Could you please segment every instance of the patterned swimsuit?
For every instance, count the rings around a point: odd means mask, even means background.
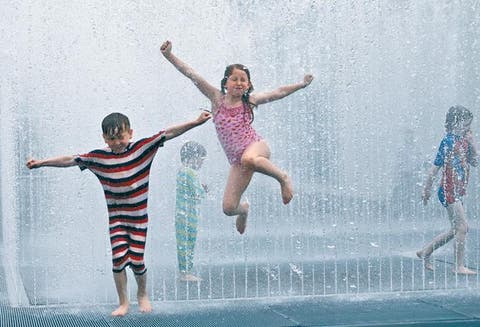
[[[252,118],[252,116],[246,104],[243,103],[237,107],[227,108],[223,99],[220,105],[215,112],[213,118],[218,138],[231,165],[239,165],[241,162],[241,158],[246,148],[253,143],[262,140],[262,137],[256,133],[250,123]]]
[[[81,170],[88,169],[96,175],[103,188],[108,210],[110,238],[112,250],[113,272],[121,272],[129,265],[137,276],[145,273],[144,254],[148,222],[147,205],[150,167],[158,148],[164,145],[165,139],[165,133],[161,132],[151,137],[143,139],[129,145],[125,152],[117,154],[108,149],[97,150],[75,157]]]
[[[195,245],[198,231],[197,227],[200,214],[200,210],[199,206],[201,199],[205,197],[205,191],[195,170],[187,166],[183,166],[177,173],[176,186],[176,197],[175,220],[177,248],[177,255],[180,272],[188,273],[192,270]]]
[[[470,165],[473,159],[469,144],[465,138],[448,132],[440,144],[434,163],[437,167],[443,167],[443,172],[438,193],[440,202],[446,207],[451,204],[462,199],[466,192],[466,187],[468,182]]]

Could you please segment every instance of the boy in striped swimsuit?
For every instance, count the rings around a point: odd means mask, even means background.
[[[147,206],[149,174],[152,161],[159,147],[163,146],[164,142],[178,136],[210,119],[212,115],[203,111],[198,118],[192,121],[170,127],[150,137],[142,139],[136,142],[131,142],[133,132],[130,126],[129,119],[121,113],[112,113],[105,117],[102,122],[103,138],[108,147],[80,155],[73,155],[57,157],[41,160],[30,159],[27,163],[27,167],[31,169],[48,166],[53,167],[68,167],[78,165],[81,170],[88,169],[96,175],[103,188],[108,209],[110,238],[111,243],[114,279],[120,303],[119,307],[112,312],[112,316],[123,316],[128,312],[129,304],[127,289],[127,277],[125,269],[129,265],[134,273],[138,288],[137,295],[140,312],[150,312],[152,309],[146,289],[146,268],[144,262],[144,253],[148,221]]]

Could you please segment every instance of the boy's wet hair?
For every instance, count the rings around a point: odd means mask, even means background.
[[[445,126],[447,132],[451,132],[460,122],[469,120],[473,119],[473,115],[470,110],[460,105],[457,105],[450,107],[446,115]]]
[[[182,147],[180,151],[181,162],[185,164],[186,163],[190,160],[203,157],[206,157],[207,153],[206,149],[200,144],[198,142],[192,141],[187,141]]]
[[[103,119],[102,124],[102,128],[103,134],[110,136],[117,135],[119,133],[130,130],[130,123],[128,117],[120,113],[112,113],[108,115]]]
[[[221,81],[221,90],[222,94],[226,94],[225,86],[229,77],[231,76],[235,68],[236,69],[237,69],[245,72],[248,78],[250,85],[249,89],[243,94],[242,98],[242,102],[247,105],[250,111],[251,119],[250,123],[253,122],[254,116],[253,110],[256,105],[249,101],[250,94],[254,89],[251,79],[249,69],[245,66],[241,64],[232,64],[227,66],[225,70],[223,79]]]

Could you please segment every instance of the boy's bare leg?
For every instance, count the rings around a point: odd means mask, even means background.
[[[120,304],[118,308],[111,313],[112,316],[123,316],[127,314],[129,307],[129,303],[127,289],[127,278],[126,271],[124,270],[118,273],[113,272],[115,284]]]
[[[288,204],[293,197],[293,186],[290,178],[287,173],[286,173],[273,164],[270,160],[270,150],[267,143],[263,140],[252,144],[247,148],[242,156],[242,165],[261,173],[275,178],[280,184],[281,188],[282,200],[284,204]]]
[[[464,266],[460,267],[458,267],[455,269],[453,271],[458,274],[465,275],[476,275],[477,273],[477,272],[468,268]]]
[[[141,312],[145,313],[150,312],[152,311],[152,307],[146,290],[147,278],[146,273],[142,274],[144,275],[135,275],[136,280],[138,289],[137,290],[137,298],[140,311]]]
[[[420,250],[416,252],[416,254],[419,258],[423,260],[424,264],[424,268],[427,270],[433,271],[434,269],[434,267],[431,261],[431,259],[430,255],[426,256],[423,251],[424,250]]]
[[[182,272],[180,274],[180,279],[181,281],[190,282],[201,282],[202,280],[202,278],[196,276],[190,273]]]
[[[416,252],[418,257],[424,260],[424,265],[426,270],[433,270],[433,264],[431,263],[430,256],[435,250],[444,245],[454,238],[456,239],[454,246],[454,252],[456,266],[457,268],[453,270],[464,271],[460,268],[459,270],[459,264],[462,268],[469,269],[464,267],[463,268],[464,243],[467,227],[463,207],[460,202],[456,202],[447,206],[447,212],[452,227],[446,232],[438,235],[426,246],[421,250]],[[463,240],[460,244],[458,239]],[[459,258],[460,262],[456,259]]]
[[[455,267],[453,271],[459,274],[472,275],[477,272],[466,267],[464,262],[465,252],[465,243],[468,227],[463,206],[461,202],[458,201],[453,204],[447,207],[449,217],[451,221],[455,239],[454,244],[454,255]]]
[[[444,233],[438,235],[426,246],[421,250],[417,251],[416,253],[418,257],[424,260],[424,266],[426,270],[433,270],[434,267],[431,261],[430,257],[434,250],[444,245],[454,238],[454,230],[451,228],[450,230]]]

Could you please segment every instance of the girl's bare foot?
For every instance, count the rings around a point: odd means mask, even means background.
[[[468,268],[463,266],[464,267],[457,267],[457,269],[455,269],[452,271],[458,274],[467,275],[473,275],[477,274],[477,272]]]
[[[181,282],[182,281],[191,282],[201,282],[202,280],[202,279],[194,275],[188,273],[184,274],[182,273],[180,277]]]
[[[425,254],[421,250],[416,252],[417,257],[418,257],[424,261],[424,267],[426,270],[433,271],[434,269],[434,267],[431,261],[430,256],[425,256]]]
[[[151,312],[152,311],[152,307],[148,297],[144,296],[146,297],[138,297],[138,303],[140,312],[145,313]]]
[[[282,199],[284,204],[287,204],[292,200],[293,196],[293,186],[290,177],[287,175],[286,174],[282,182],[280,183],[281,187]]]
[[[122,305],[121,305],[115,310],[110,314],[113,316],[125,316],[128,312],[129,306],[128,304],[124,304]]]
[[[238,215],[236,219],[236,228],[239,233],[242,234],[245,232],[248,215],[249,208],[249,204],[248,202],[244,202],[243,204],[242,202],[242,206],[245,211],[244,213]]]

